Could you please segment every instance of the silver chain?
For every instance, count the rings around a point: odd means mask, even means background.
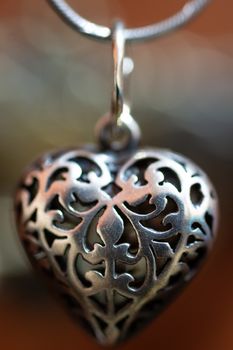
[[[179,12],[172,16],[160,22],[147,26],[136,28],[125,28],[122,22],[118,22],[111,28],[98,25],[87,20],[74,11],[64,0],[47,0],[66,23],[72,27],[77,31],[89,37],[101,40],[111,40],[113,51],[113,89],[111,103],[111,111],[101,119],[97,126],[97,134],[101,144],[105,147],[117,151],[134,147],[138,144],[140,137],[140,129],[130,113],[130,107],[124,100],[124,73],[123,68],[125,49],[125,45],[127,41],[136,41],[159,37],[185,24],[199,12],[210,0],[192,0],[187,2]]]
[[[211,0],[191,0],[186,3],[181,10],[174,15],[166,19],[148,26],[141,27],[135,28],[124,28],[124,37],[126,41],[136,41],[155,38],[159,37],[171,31],[184,25],[201,11]],[[112,40],[112,29],[108,27],[104,26],[98,25],[86,19],[81,16],[76,12],[63,0],[47,0],[53,7],[63,20],[77,31],[83,34],[92,38],[103,40]]]

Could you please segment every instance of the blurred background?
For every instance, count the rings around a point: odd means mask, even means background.
[[[1,162],[0,181],[0,330],[0,350],[38,349],[62,350],[67,348],[96,350],[101,348],[81,330],[75,326],[63,310],[47,291],[43,283],[35,277],[19,244],[15,230],[12,211],[12,194],[16,181],[24,166],[39,154],[47,150],[93,142],[93,129],[98,118],[109,110],[112,81],[111,45],[90,40],[72,31],[53,12],[45,1],[9,0],[0,3],[0,158]],[[232,203],[233,151],[233,23],[232,19],[233,5],[232,0],[213,0],[210,6],[191,23],[181,30],[162,38],[128,47],[128,53],[134,60],[135,68],[131,78],[130,94],[133,114],[141,126],[145,144],[172,149],[193,159],[209,174],[219,193],[221,208],[221,218],[218,237],[213,253],[198,276],[176,301],[156,320],[133,340],[119,347],[123,350],[157,347],[166,349],[193,350],[216,349],[233,350],[233,236],[232,227],[233,207]],[[163,18],[177,10],[185,2],[178,0],[169,1],[153,0],[136,1],[130,0],[74,0],[69,2],[84,16],[101,24],[111,24],[114,18],[122,18],[128,27],[148,24]]]

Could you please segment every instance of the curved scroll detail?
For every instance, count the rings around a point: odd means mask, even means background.
[[[54,155],[47,155],[36,163],[27,172],[16,193],[16,217],[20,235],[28,253],[35,263],[55,280],[74,315],[89,325],[90,330],[103,344],[112,344],[123,339],[143,323],[160,311],[177,291],[193,276],[204,256],[211,246],[216,229],[217,202],[215,192],[204,173],[188,160],[176,154],[162,150],[142,150],[122,159],[112,154],[93,153],[83,150],[77,150]]]

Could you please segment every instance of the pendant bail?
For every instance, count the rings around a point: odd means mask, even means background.
[[[125,48],[125,32],[123,23],[119,21],[114,25],[112,32],[112,43],[113,65],[113,84],[110,113],[103,116],[97,124],[97,135],[99,140],[103,147],[115,151],[120,151],[137,147],[141,135],[139,126],[131,115],[128,100],[126,104],[124,96],[124,83],[125,75],[129,75],[129,72],[125,74],[124,70]]]
[[[125,45],[124,26],[122,22],[116,22],[113,31],[112,43],[113,61],[113,65],[114,69],[113,74],[114,74],[113,79],[113,86],[111,106],[111,112],[114,124],[119,125],[120,121],[120,117],[123,112],[124,106],[124,76],[123,67],[125,55]]]

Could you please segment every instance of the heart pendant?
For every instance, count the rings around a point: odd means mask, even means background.
[[[114,344],[126,338],[159,313],[176,294],[193,276],[212,244],[215,234],[217,222],[217,202],[215,192],[206,175],[195,165],[187,159],[169,151],[157,149],[146,149],[124,153],[102,153],[83,149],[47,155],[35,162],[22,178],[16,193],[16,219],[20,237],[30,258],[34,264],[51,277],[75,317],[103,344]]]

